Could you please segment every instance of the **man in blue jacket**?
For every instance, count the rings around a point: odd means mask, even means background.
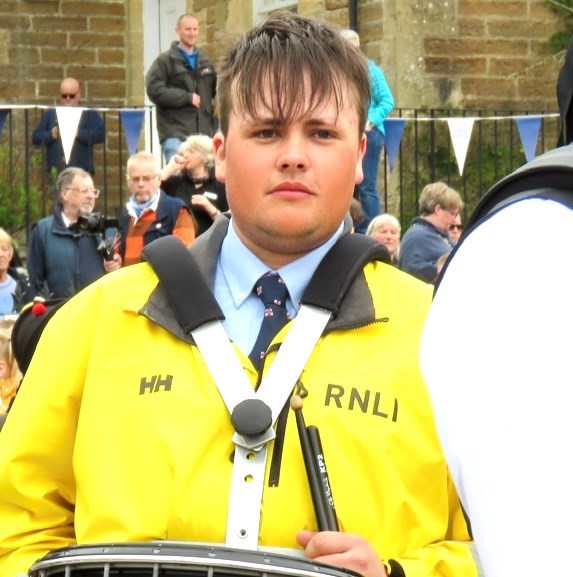
[[[46,168],[50,174],[54,168],[57,174],[67,166],[75,166],[83,169],[93,176],[95,172],[93,160],[93,145],[104,142],[105,136],[104,123],[99,113],[94,110],[83,110],[68,163],[65,159],[57,117],[56,108],[51,108],[44,112],[32,135],[32,141],[34,145],[44,145],[46,149]],[[60,99],[59,106],[79,106],[81,99],[81,91],[79,82],[74,78],[65,78],[60,85]]]
[[[54,209],[54,214],[38,221],[33,227],[28,246],[27,265],[30,279],[37,294],[48,292],[52,298],[68,298],[106,273],[120,267],[119,259],[115,257],[106,261],[97,249],[102,240],[102,234],[83,225],[81,217],[93,212],[99,192],[94,186],[92,177],[81,168],[71,167],[60,172],[56,185],[59,192],[59,205]]]

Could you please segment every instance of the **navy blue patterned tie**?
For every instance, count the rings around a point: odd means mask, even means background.
[[[289,320],[286,308],[286,301],[288,294],[288,290],[282,278],[276,273],[267,273],[258,280],[255,286],[255,293],[263,302],[265,306],[264,316],[260,331],[254,346],[249,356],[258,370],[261,366],[269,344],[277,333]]]

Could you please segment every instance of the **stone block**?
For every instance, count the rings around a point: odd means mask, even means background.
[[[460,17],[458,20],[458,33],[460,37],[481,37],[485,36],[486,32],[486,26],[484,20],[476,17]]]
[[[462,91],[465,98],[472,96],[485,99],[490,98],[511,98],[515,99],[517,95],[516,81],[499,78],[485,78],[461,77],[461,83]]]
[[[88,64],[94,64],[96,61],[96,50],[93,48],[86,48],[82,49],[76,48],[72,50],[63,50],[56,48],[43,47],[41,50],[41,62],[49,64],[60,64],[63,66],[67,65]]]
[[[489,58],[488,73],[494,76],[501,76],[505,77],[514,74],[518,74],[526,69],[530,64],[530,60],[524,57],[522,58]]]
[[[102,65],[106,66],[111,65],[125,65],[125,51],[121,49],[113,48],[100,48],[97,53],[97,62]]]
[[[492,38],[502,38],[509,39],[513,38],[526,39],[541,38],[545,41],[555,30],[555,24],[550,21],[537,20],[518,18],[493,18],[488,20],[486,25],[487,31],[487,35]]]
[[[34,32],[45,32],[49,31],[62,32],[69,32],[83,30],[87,30],[88,28],[87,18],[83,17],[75,17],[71,16],[67,17],[51,16],[46,16],[34,16],[32,19],[32,24]]]
[[[461,16],[474,16],[486,19],[496,15],[503,16],[515,16],[523,18],[528,15],[529,0],[458,0],[458,14]]]
[[[62,15],[69,16],[92,16],[119,17],[124,18],[126,9],[124,0],[109,1],[104,2],[93,0],[74,0],[62,2]]]
[[[462,57],[425,57],[425,69],[428,74],[449,75],[465,74],[482,75],[486,73],[487,69],[487,59],[483,57],[470,57],[466,58]]]
[[[101,37],[102,34],[125,34],[125,28],[126,24],[123,18],[116,17],[112,18],[100,16],[90,16],[88,20],[88,29],[92,34],[96,34]]]

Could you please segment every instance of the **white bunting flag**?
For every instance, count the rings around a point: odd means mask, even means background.
[[[80,107],[70,106],[57,106],[56,111],[59,131],[64,153],[65,161],[68,165],[82,113],[84,109]]]
[[[474,122],[476,118],[468,117],[462,118],[451,118],[447,119],[450,134],[459,170],[460,176],[462,175],[468,148],[471,137]]]

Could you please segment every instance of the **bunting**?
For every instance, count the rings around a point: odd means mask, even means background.
[[[390,172],[392,172],[399,150],[405,126],[406,120],[401,118],[388,118],[384,120],[385,141],[385,145],[389,167]]]
[[[70,159],[71,153],[75,140],[80,120],[84,109],[80,107],[72,106],[57,106],[56,111],[58,126],[66,164],[68,164]]]
[[[4,127],[5,121],[8,115],[9,110],[0,110],[0,135],[1,137],[2,133]]]
[[[531,161],[535,156],[543,118],[559,118],[559,113],[541,113],[541,114],[521,116],[461,117],[391,117],[384,120],[386,155],[391,173],[398,156],[407,122],[447,122],[460,175],[463,171],[474,124],[477,121],[491,121],[512,120],[516,123],[526,161]],[[137,145],[141,136],[146,113],[151,107],[123,109],[104,107],[93,107],[94,110],[119,112],[130,156],[137,151]],[[84,107],[56,107],[57,118],[66,162],[69,160]],[[8,106],[0,106],[0,135],[1,137],[7,116],[13,109],[30,109],[30,105],[12,105]],[[35,109],[47,109],[52,107],[35,105]]]
[[[143,124],[145,113],[144,109],[120,109],[120,115],[128,148],[128,151],[130,156],[137,152],[137,144],[138,144]]]
[[[527,162],[531,161],[535,156],[538,138],[543,118],[560,117],[556,112],[547,114],[520,116],[474,117],[452,117],[448,118],[426,117],[428,118],[418,117],[412,119],[398,118],[386,118],[384,124],[386,133],[385,142],[386,151],[391,172],[396,159],[404,132],[404,123],[408,121],[419,122],[447,122],[460,174],[462,176],[473,128],[475,121],[491,120],[489,121],[512,120],[516,121],[521,142]]]
[[[527,162],[530,162],[535,156],[535,151],[537,146],[538,138],[541,126],[541,117],[535,117],[520,117],[515,119],[526,158]]]
[[[456,159],[458,164],[459,174],[462,175],[468,148],[471,137],[474,122],[476,118],[468,117],[463,117],[461,118],[451,118],[447,119],[448,125]]]

